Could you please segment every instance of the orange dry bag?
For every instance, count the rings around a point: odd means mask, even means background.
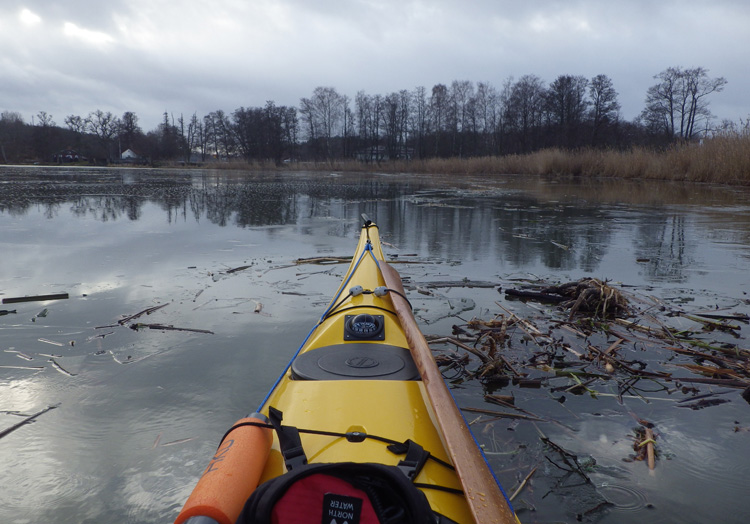
[[[261,475],[270,452],[273,437],[271,428],[245,424],[249,423],[266,423],[267,419],[261,414],[255,413],[237,422],[224,438],[174,523],[181,524],[191,517],[207,517],[221,524],[234,524],[248,498],[258,485]]]

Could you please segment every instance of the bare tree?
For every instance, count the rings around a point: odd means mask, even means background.
[[[391,159],[406,157],[406,145],[409,103],[409,97],[407,91],[402,91],[398,93],[392,93],[383,99],[383,110],[381,113],[387,153]]]
[[[40,111],[37,115],[37,123],[33,130],[33,143],[35,154],[37,157],[45,161],[49,161],[58,147],[57,140],[60,131],[53,119],[51,115],[44,111]]]
[[[282,120],[282,126],[284,138],[283,139],[287,147],[287,152],[289,156],[289,160],[296,160],[297,156],[297,152],[299,132],[299,121],[297,115],[297,109],[294,107],[286,106],[282,106],[282,112],[281,116]]]
[[[204,131],[206,134],[206,144],[213,150],[213,154],[217,160],[226,159],[234,155],[236,146],[231,122],[223,110],[218,110],[210,113],[204,117]]]
[[[421,86],[414,88],[410,96],[411,102],[411,110],[409,114],[409,120],[410,134],[414,143],[414,150],[417,158],[424,158],[426,154],[426,137],[429,131],[428,110],[428,105],[425,88]]]
[[[37,125],[42,128],[53,127],[57,125],[53,120],[53,116],[44,111],[39,111],[37,115],[37,119],[38,121]]]
[[[86,120],[80,116],[71,114],[65,117],[64,121],[69,130],[72,132],[74,139],[74,143],[68,145],[68,147],[72,147],[80,153],[82,153],[81,149],[83,146],[84,140],[84,134],[86,131]]]
[[[726,79],[722,77],[714,78],[709,78],[707,70],[701,67],[685,70],[683,75],[684,81],[684,90],[680,102],[681,130],[683,138],[690,139],[697,133],[700,126],[696,126],[701,120],[707,124],[713,116],[709,110],[707,96],[715,92],[721,92],[727,83]]]
[[[701,127],[696,124],[703,122],[707,124],[713,116],[708,108],[708,95],[722,91],[728,80],[722,77],[710,78],[707,70],[701,67],[686,69],[679,67],[670,67],[653,77],[660,81],[648,89],[645,108],[641,115],[643,119],[652,129],[661,130],[670,138],[678,138],[686,140],[692,139]]]
[[[555,137],[555,145],[569,147],[578,147],[578,139],[588,104],[586,97],[586,92],[588,85],[588,81],[584,76],[559,75],[550,85],[546,93],[546,106]]]
[[[386,114],[388,102],[382,95],[369,95],[360,90],[355,97],[355,112],[360,141],[362,148],[358,155],[362,159],[367,162],[379,162],[383,157],[381,145],[381,139],[388,140],[388,124],[389,120]]]
[[[342,120],[343,122],[341,135],[342,141],[342,156],[345,158],[349,158],[352,154],[351,148],[354,137],[354,116],[350,106],[351,99],[345,95],[341,95],[342,113]]]
[[[81,117],[77,115],[69,115],[65,117],[65,123],[72,132],[81,134],[85,132],[86,128],[86,121]]]
[[[534,75],[525,75],[514,83],[510,79],[506,85],[507,92],[503,95],[503,113],[509,129],[518,144],[514,151],[525,153],[535,149],[538,145],[538,138],[544,112],[545,88],[544,83],[540,78]]]
[[[323,156],[329,160],[334,157],[333,138],[343,136],[342,125],[345,121],[346,109],[348,100],[337,92],[334,87],[316,87],[311,98],[302,98],[299,111],[308,131],[308,139],[315,144],[319,144]]]
[[[603,130],[617,123],[619,119],[620,104],[617,99],[618,93],[614,88],[612,80],[607,75],[600,74],[591,79],[589,86],[589,95],[591,103],[590,116],[592,128],[592,145],[597,145]]]
[[[89,114],[85,121],[86,123],[86,131],[97,137],[100,148],[100,152],[108,162],[112,160],[114,156],[113,151],[113,140],[117,135],[120,125],[119,119],[110,112],[104,112],[98,109]]]
[[[370,134],[372,115],[372,98],[363,91],[358,91],[354,99],[356,124],[358,134],[363,151],[359,154],[364,161],[369,162],[373,159],[371,157],[372,147],[377,147],[377,137],[373,138]]]
[[[431,96],[429,100],[429,110],[431,131],[434,133],[434,156],[448,156],[449,154],[445,147],[441,145],[447,132],[449,104],[449,99],[448,88],[443,84],[436,84],[432,89]]]
[[[201,155],[201,159],[205,161],[205,150],[203,122],[198,118],[197,113],[193,113],[189,121],[186,139],[187,147],[191,157],[193,152],[197,152]]]
[[[24,158],[27,153],[27,127],[20,113],[9,111],[3,111],[0,115],[0,155],[5,163],[12,162],[16,162]]]
[[[493,154],[497,151],[498,143],[498,133],[501,119],[500,108],[500,96],[496,89],[489,84],[484,82],[478,82],[475,94],[471,104],[472,110],[472,122],[473,132],[481,139],[476,152],[481,155],[488,155]]]
[[[472,82],[464,80],[462,81],[453,81],[450,88],[449,95],[448,127],[451,134],[451,156],[464,156],[465,143],[467,134],[471,128],[470,120],[471,104],[474,94],[474,86]]]
[[[137,139],[144,134],[138,123],[138,117],[134,112],[126,111],[120,120],[120,127],[119,132],[121,149],[131,149],[135,148]]]

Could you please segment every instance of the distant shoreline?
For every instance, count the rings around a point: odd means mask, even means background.
[[[392,160],[375,163],[368,163],[352,160],[339,160],[297,163],[291,162],[278,166],[271,162],[248,162],[240,160],[191,164],[179,163],[162,163],[149,167],[163,168],[214,169],[264,171],[325,171],[360,172],[386,171],[394,173],[432,174],[463,176],[476,175],[518,175],[565,176],[654,180],[708,183],[736,186],[750,186],[750,136],[720,136],[700,143],[679,144],[662,151],[639,147],[624,151],[590,149],[573,150],[547,149],[523,155],[459,158],[432,158],[420,160]],[[150,166],[127,164],[115,164],[101,167],[125,167],[134,168]],[[82,163],[79,167],[93,167]],[[63,164],[72,167],[78,164]],[[58,164],[40,164],[53,166]]]
[[[701,144],[695,143],[679,144],[662,151],[639,147],[623,151],[611,150],[585,149],[570,151],[558,149],[547,149],[523,155],[462,158],[432,158],[421,160],[396,160],[377,163],[366,163],[350,160],[339,160],[300,164],[290,163],[279,167],[271,163],[247,163],[242,161],[219,164],[208,164],[201,166],[205,168],[286,171],[293,170],[359,172],[385,171],[397,173],[433,174],[463,176],[470,175],[515,175],[570,176],[673,181],[718,184],[736,186],[750,186],[750,136],[726,136],[706,140]]]

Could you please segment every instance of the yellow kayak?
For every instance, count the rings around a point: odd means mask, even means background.
[[[174,524],[199,524],[269,522],[344,524],[387,522],[433,522],[438,523],[493,522],[509,524],[518,522],[511,506],[487,464],[449,392],[416,325],[398,273],[385,261],[376,225],[365,217],[357,249],[344,279],[327,308],[255,414],[240,420],[228,431]]]

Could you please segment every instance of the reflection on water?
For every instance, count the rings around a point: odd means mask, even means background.
[[[162,217],[168,224],[207,223],[219,226],[252,227],[295,224],[303,227],[308,219],[325,217],[350,218],[363,211],[375,212],[383,229],[407,249],[418,249],[424,254],[440,259],[459,258],[498,260],[504,266],[526,270],[568,270],[589,273],[622,269],[625,252],[630,269],[636,259],[638,272],[646,281],[686,283],[689,271],[715,265],[698,239],[712,236],[714,220],[731,219],[732,227],[722,228],[723,242],[743,247],[750,239],[750,214],[745,204],[747,193],[728,190],[628,182],[595,184],[590,180],[566,184],[508,178],[493,181],[446,181],[436,177],[407,178],[379,175],[348,177],[303,174],[283,175],[243,175],[231,172],[187,172],[136,170],[32,170],[25,168],[4,168],[0,188],[0,214],[20,218],[30,214],[71,224],[73,218],[106,222],[143,220],[145,207],[156,206],[164,211]],[[338,226],[340,235],[350,231],[346,226]]]
[[[750,252],[750,210],[746,192],[717,188],[633,182],[557,181],[506,177],[457,180],[423,176],[309,174],[255,174],[215,171],[0,168],[0,298],[68,292],[69,300],[0,305],[0,310],[16,310],[0,317],[0,431],[49,405],[61,406],[0,439],[2,499],[0,522],[167,522],[173,519],[225,428],[257,404],[315,321],[346,267],[341,266],[295,266],[298,257],[352,254],[361,212],[378,222],[387,252],[417,263],[402,270],[414,280],[525,278],[537,276],[563,281],[591,275],[651,289],[655,295],[677,297],[703,307],[741,303],[750,291],[745,273]],[[680,515],[689,522],[691,494],[729,472],[724,484],[734,500],[749,459],[733,461],[746,433],[722,434],[719,447],[703,446],[716,436],[690,433],[686,428],[743,418],[743,406],[732,403],[689,415],[681,427],[666,416],[666,401],[640,415],[663,422],[665,448],[677,456],[657,470],[660,483],[641,478],[642,467],[620,462],[630,442],[598,439],[613,428],[614,417],[598,417],[603,408],[592,399],[574,399],[565,424],[577,431],[551,435],[571,450],[596,457],[602,465],[591,500],[609,498],[614,505],[605,522],[628,522],[635,514],[659,523]],[[446,292],[453,304],[468,304],[464,316],[495,314],[496,290],[456,289]],[[449,333],[452,320],[433,297],[420,297],[420,318],[435,332]],[[134,330],[116,320],[156,305],[165,306],[139,321],[213,332]],[[492,442],[539,442],[534,429],[520,425]],[[567,519],[564,499],[538,510],[545,520]],[[712,489],[715,505],[731,516],[737,513],[736,502]],[[481,402],[481,393],[467,389],[457,393],[462,402]],[[617,419],[618,435],[629,432],[630,418]],[[709,457],[718,467],[701,468],[695,457]],[[503,471],[503,480],[513,484],[518,474]],[[686,457],[684,435],[695,445]],[[673,485],[682,495],[664,494]]]

